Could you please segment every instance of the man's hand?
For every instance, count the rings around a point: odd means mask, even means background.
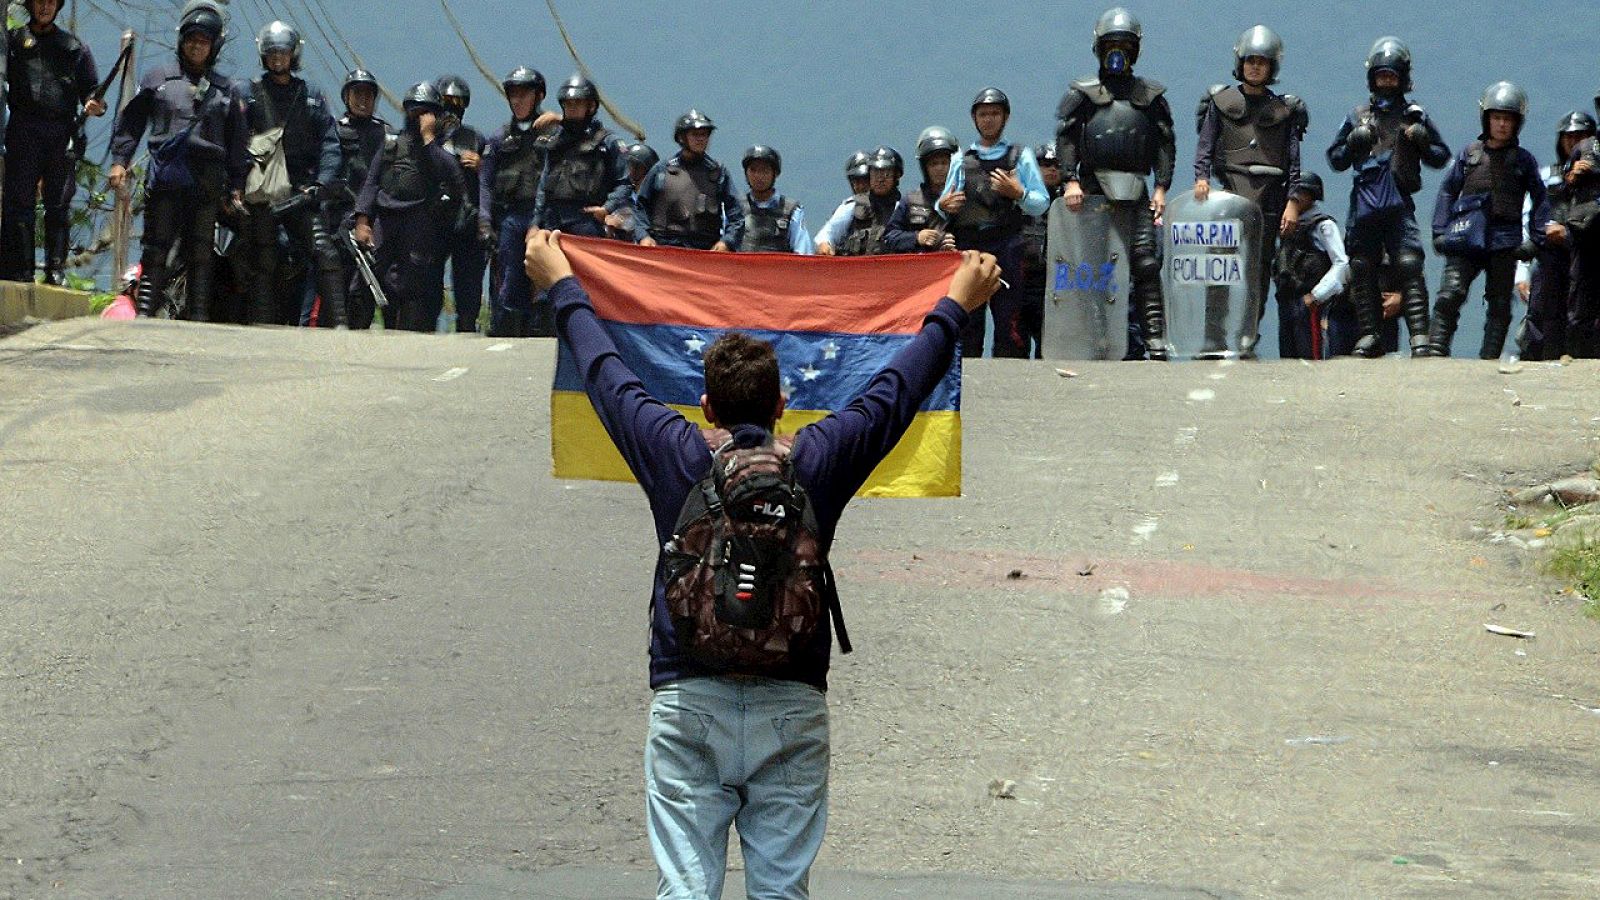
[[[939,200],[938,203],[939,208],[948,215],[952,216],[959,212],[964,205],[966,199],[964,191],[957,191],[949,194]]]
[[[1079,213],[1083,209],[1085,195],[1080,183],[1074,180],[1067,183],[1063,191],[1062,198],[1066,207],[1073,213]]]
[[[1000,268],[994,255],[971,250],[962,252],[962,260],[951,282],[947,295],[969,313],[981,308],[999,290]]]
[[[481,157],[479,153],[466,150],[460,152],[459,158],[462,165],[465,170],[473,172],[478,171],[481,161]]]
[[[605,215],[602,223],[611,229],[620,230],[624,228],[626,223],[620,211]]]
[[[730,248],[726,242],[719,241],[710,248],[710,252],[730,252]]]
[[[242,215],[246,209],[242,190],[236,189],[231,191],[226,206],[230,211],[237,215]]]
[[[654,247],[658,246],[658,242],[650,236],[646,236],[639,241],[639,246],[646,247]]]
[[[1557,222],[1551,222],[1546,225],[1545,234],[1547,241],[1552,244],[1557,246],[1566,245],[1568,234],[1568,230],[1565,225]]]
[[[1516,292],[1519,298],[1523,303],[1527,303],[1531,296],[1531,283],[1526,281],[1520,281],[1515,284]]]
[[[1309,309],[1315,309],[1319,304],[1319,302],[1312,293],[1306,293],[1302,299],[1303,304]]]
[[[1402,303],[1402,297],[1399,291],[1391,291],[1381,293],[1382,305],[1382,318],[1386,320],[1395,318],[1400,314]]]
[[[944,233],[937,229],[923,229],[917,232],[916,240],[918,245],[931,248],[939,245]]]
[[[438,134],[438,117],[433,113],[424,109],[417,119],[421,135],[425,143],[433,143]]]
[[[84,104],[84,113],[89,116],[94,117],[102,116],[107,110],[107,105],[102,99],[92,98]]]
[[[557,282],[572,275],[572,270],[566,256],[559,243],[560,232],[537,229],[528,232],[525,244],[525,271],[532,283],[541,291],[547,290]]]
[[[942,236],[940,249],[944,251],[954,251],[958,249],[953,235],[947,232]]]
[[[608,217],[607,212],[603,206],[589,206],[583,208],[583,212],[591,216],[598,222],[602,224],[606,224]]]
[[[563,117],[561,113],[556,111],[547,111],[540,114],[534,121],[532,127],[537,130],[546,128],[561,123]]]
[[[1579,159],[1571,168],[1565,177],[1566,183],[1571,184],[1578,178],[1594,169],[1593,163],[1587,159]]]
[[[991,187],[1002,196],[1012,200],[1021,199],[1025,194],[1025,190],[1014,170],[994,170],[989,175]]]
[[[836,255],[836,251],[832,245],[826,242],[818,242],[815,246],[815,255],[820,256],[826,256],[830,257]]]
[[[1288,202],[1280,220],[1280,235],[1286,237],[1290,235],[1298,229],[1301,211],[1297,203]]]
[[[114,192],[120,193],[127,183],[128,169],[120,164],[114,164],[109,171],[107,180],[109,188]]]
[[[1157,186],[1154,191],[1150,204],[1150,208],[1153,214],[1154,223],[1159,226],[1163,223],[1163,219],[1166,208],[1166,188]]]
[[[371,224],[365,217],[359,217],[351,229],[351,236],[358,245],[370,249],[373,245],[373,238]]]
[[[1194,199],[1198,202],[1203,203],[1208,199],[1210,191],[1210,185],[1208,179],[1199,179],[1194,183],[1193,193]]]

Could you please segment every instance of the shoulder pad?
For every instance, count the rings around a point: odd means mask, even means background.
[[[1237,86],[1226,86],[1211,95],[1211,100],[1221,114],[1232,121],[1239,121],[1245,118],[1248,112],[1248,103],[1242,91]]]
[[[1070,84],[1068,93],[1062,102],[1064,107],[1069,99],[1074,99],[1073,107],[1086,100],[1096,105],[1108,105],[1113,99],[1110,93],[1097,78],[1088,78],[1075,81]],[[1074,98],[1075,93],[1078,97]]]
[[[1304,101],[1296,95],[1290,94],[1284,94],[1281,98],[1289,110],[1292,124],[1303,130],[1309,127],[1309,114],[1308,109]]]
[[[1133,90],[1129,100],[1137,107],[1144,107],[1152,104],[1164,94],[1166,89],[1164,85],[1153,80],[1142,78],[1135,78]]]
[[[57,27],[57,31],[62,49],[69,53],[80,53],[83,49],[83,45],[76,35],[64,28]]]
[[[799,209],[799,204],[791,198],[783,197],[782,212],[784,218],[792,217],[795,211]]]

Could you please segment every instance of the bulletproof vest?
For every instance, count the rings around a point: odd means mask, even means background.
[[[1523,180],[1517,166],[1518,155],[1516,144],[1496,150],[1488,148],[1482,141],[1475,141],[1468,149],[1465,159],[1465,173],[1460,196],[1487,195],[1490,199],[1491,217],[1498,220],[1516,221],[1520,218],[1524,193]]]
[[[1327,253],[1317,247],[1312,237],[1323,222],[1332,221],[1332,217],[1320,211],[1314,211],[1301,217],[1295,231],[1281,240],[1275,265],[1276,277],[1282,293],[1298,298],[1310,292],[1332,268],[1332,262]]]
[[[1212,97],[1220,115],[1220,129],[1217,147],[1218,167],[1227,170],[1242,170],[1251,166],[1275,167],[1286,174],[1290,166],[1289,148],[1294,116],[1289,105],[1281,96],[1273,95],[1254,99],[1235,86],[1227,88]]]
[[[380,177],[379,188],[392,201],[398,203],[412,203],[434,199],[437,193],[437,186],[424,169],[422,157],[426,149],[419,131],[413,128],[408,128],[401,132],[396,141],[385,148],[383,172]]]
[[[1080,160],[1092,170],[1133,173],[1142,177],[1154,168],[1162,142],[1160,126],[1148,110],[1164,90],[1160,85],[1140,78],[1132,78],[1114,88],[1098,81],[1074,83],[1073,88],[1081,92],[1095,106],[1084,125]]]
[[[549,166],[544,178],[544,194],[547,202],[583,206],[602,205],[607,198],[613,185],[608,182],[607,148],[614,141],[611,132],[592,121],[586,132],[575,141],[565,131],[556,131],[548,151]]]
[[[9,98],[14,111],[49,118],[72,118],[76,116],[80,95],[73,77],[84,49],[77,38],[63,28],[57,27],[45,35],[36,35],[25,26],[10,31]]]
[[[883,199],[867,193],[855,195],[852,216],[844,239],[836,250],[838,256],[859,256],[880,255],[887,251],[884,239],[888,222],[900,198],[897,191],[890,196]]]
[[[910,230],[917,231],[941,227],[942,222],[937,210],[936,204],[939,193],[939,187],[934,187],[924,184],[911,192],[905,199],[907,206],[907,220]]]
[[[650,214],[650,230],[676,237],[687,237],[690,243],[715,243],[719,238],[723,225],[721,202],[721,180],[725,171],[720,165],[708,159],[687,166],[675,159],[657,175],[656,193]]]
[[[1578,161],[1589,161],[1595,168],[1577,177],[1567,191],[1569,203],[1586,203],[1600,198],[1600,141],[1592,137],[1583,139],[1575,151]]]
[[[148,123],[148,140],[152,148],[158,147],[190,126],[196,119],[200,120],[189,134],[186,142],[190,148],[209,158],[220,158],[225,154],[227,119],[230,112],[229,83],[224,77],[209,73],[192,83],[178,66],[173,66],[169,74],[156,89]]]
[[[998,194],[990,182],[990,173],[1001,169],[1016,169],[1021,150],[1013,144],[1002,158],[994,160],[981,159],[976,150],[969,148],[963,155],[961,161],[966,202],[950,221],[951,230],[959,235],[968,236],[983,235],[1004,236],[1015,234],[1021,229],[1023,216],[1017,202]]]
[[[752,197],[747,194],[743,202],[745,229],[739,252],[792,252],[790,233],[793,213],[799,204],[789,198],[781,197],[779,203],[765,207],[757,205]]]
[[[247,118],[252,134],[260,134],[280,125],[284,127],[282,143],[291,178],[297,172],[315,168],[320,151],[320,139],[311,134],[310,100],[308,85],[296,77],[289,85],[281,87],[263,79],[253,81],[247,108]]]
[[[1403,133],[1409,125],[1403,115],[1403,109],[1406,105],[1403,98],[1382,111],[1369,104],[1359,107],[1357,111],[1358,124],[1364,122],[1374,127],[1375,143],[1371,155],[1376,158],[1387,154],[1391,171],[1395,179],[1396,187],[1408,195],[1417,193],[1422,187],[1420,154],[1412,142],[1403,139]]]
[[[481,152],[485,142],[481,135],[470,126],[458,123],[455,129],[444,141],[443,148],[459,161],[463,152]],[[466,197],[475,208],[478,204],[480,187],[476,173],[467,171],[463,166]]]
[[[508,128],[497,149],[492,189],[493,193],[492,202],[499,207],[532,206],[538,199],[539,183],[544,164],[544,152],[538,141],[539,135],[532,130],[521,131],[514,124]]]
[[[340,171],[342,186],[334,186],[337,199],[344,202],[353,202],[365,185],[371,162],[388,133],[387,124],[377,117],[358,119],[347,114],[338,120],[336,127],[341,149],[342,166]]]

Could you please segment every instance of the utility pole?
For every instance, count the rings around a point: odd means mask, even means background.
[[[118,284],[127,268],[129,246],[132,227],[132,181],[130,177],[116,193],[112,222],[113,258],[112,285]],[[119,118],[124,108],[134,95],[135,87],[135,67],[130,50],[129,61],[122,71],[117,113]],[[121,49],[126,51],[134,44],[135,34],[131,29],[122,34]]]

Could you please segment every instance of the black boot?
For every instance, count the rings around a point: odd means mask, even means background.
[[[1418,280],[1412,280],[1405,285],[1402,294],[1402,314],[1406,322],[1411,353],[1412,357],[1425,357],[1433,355],[1429,310],[1429,303],[1425,284]]]
[[[1350,300],[1356,314],[1360,335],[1352,350],[1352,355],[1364,358],[1376,358],[1384,356],[1380,331],[1382,320],[1382,299],[1377,289],[1375,270],[1367,258],[1357,257],[1351,260],[1352,276]]]
[[[1486,360],[1500,359],[1511,323],[1504,321],[1486,320],[1483,339],[1480,349],[1479,358]]]
[[[213,263],[209,258],[203,261],[191,258],[188,269],[186,286],[187,302],[185,316],[189,321],[200,322],[209,322],[209,308],[213,284]]]
[[[348,328],[349,324],[345,288],[342,282],[342,272],[338,269],[319,271],[318,278],[318,288],[322,303],[322,321],[318,324],[339,328]]]
[[[151,277],[141,276],[137,286],[135,302],[137,315],[144,318],[154,317],[159,309],[161,297],[161,287]]]
[[[1450,357],[1454,333],[1458,326],[1460,313],[1469,285],[1456,265],[1447,262],[1432,316],[1429,341],[1432,355],[1440,357]]]
[[[65,228],[51,229],[46,239],[46,259],[44,273],[44,283],[60,287],[66,283],[65,274],[70,234]]]
[[[1138,287],[1135,298],[1141,312],[1147,356],[1151,361],[1166,361],[1169,357],[1168,346],[1165,341],[1165,324],[1164,307],[1159,284],[1151,284],[1147,281]]]

